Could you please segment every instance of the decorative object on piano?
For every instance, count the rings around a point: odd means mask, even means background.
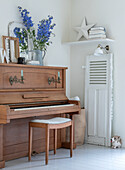
[[[85,37],[87,40],[89,36],[88,33],[89,29],[93,27],[95,24],[93,24],[87,25],[85,16],[80,27],[76,27],[74,28],[76,32],[77,30],[78,33],[76,41],[77,39],[77,41],[81,39],[83,37]]]
[[[21,70],[21,79],[18,79],[17,76],[11,77],[13,76],[10,76],[9,81],[11,85],[12,86],[14,82],[17,83],[25,84],[24,83],[23,70]]]
[[[25,57],[19,57],[18,60],[18,64],[25,64]]]
[[[44,65],[43,62],[43,60],[45,56],[45,51],[37,50],[30,50],[29,52],[28,50],[28,55],[29,57],[27,61],[27,64],[30,65]]]
[[[25,46],[20,46],[22,47],[19,46],[20,53],[20,57],[25,57],[27,60],[27,56],[26,51],[28,48],[28,37],[26,37],[26,34],[27,30],[23,23],[21,22],[11,21],[13,22],[9,22],[8,27],[8,36],[15,37],[15,35],[14,31],[15,27],[19,28],[20,32],[24,32],[23,33],[25,37],[25,41],[24,39],[25,43]],[[19,41],[22,42],[22,40]],[[20,39],[22,39],[21,37]]]
[[[120,136],[115,136],[111,138],[111,145],[113,149],[120,148],[121,148],[121,144],[122,144]]]
[[[27,64],[36,64],[43,65],[43,62],[42,62],[45,56],[45,54],[47,50],[47,46],[48,46],[52,43],[50,40],[51,35],[55,35],[52,31],[55,26],[55,23],[52,24],[53,17],[49,15],[47,19],[43,19],[40,21],[39,22],[37,30],[37,33],[34,27],[34,24],[31,17],[28,12],[27,9],[21,9],[23,8],[19,6],[19,11],[21,15],[21,17],[23,21],[24,27],[25,25],[26,30],[24,29],[20,29],[19,27],[15,27],[14,32],[15,35],[18,39],[19,37],[19,45],[22,52],[24,52],[26,51],[28,55],[30,61],[27,61]],[[40,50],[41,52],[41,53],[37,51]],[[45,53],[42,53],[43,52]],[[33,62],[34,61],[36,62]]]
[[[1,48],[0,49],[0,63],[9,63],[9,58],[7,54],[8,54],[5,49]]]
[[[106,38],[106,29],[104,27],[100,26],[95,26],[97,27],[94,27],[89,30],[89,34],[88,38],[90,39],[97,38]]]
[[[56,83],[60,83],[60,79],[61,81],[60,76],[60,72],[58,72],[58,77],[57,81],[54,77],[50,78],[49,76],[48,81],[49,86],[51,83],[51,82]]]
[[[16,62],[17,64],[17,59],[19,56],[19,39],[15,37],[3,36],[2,37],[3,46],[4,52],[4,62],[7,63],[12,62]]]
[[[109,53],[109,45],[106,45],[104,48],[100,43],[94,53],[94,55],[107,54]]]
[[[80,98],[77,96],[73,97],[68,99],[71,100],[75,101],[73,100],[77,101],[80,101]]]

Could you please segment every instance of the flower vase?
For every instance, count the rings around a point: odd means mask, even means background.
[[[28,57],[29,57],[27,61],[26,62],[27,64],[32,65],[39,65],[43,66],[44,64],[43,65],[43,60],[45,56],[45,55],[44,51],[38,50],[28,50],[27,53],[28,53]]]

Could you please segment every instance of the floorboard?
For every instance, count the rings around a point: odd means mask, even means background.
[[[70,158],[70,150],[64,149],[58,149],[56,155],[54,155],[52,150],[49,153],[49,164],[45,166],[45,154],[43,153],[39,154],[35,156],[32,156],[31,161],[32,162],[28,162],[28,158],[26,157],[6,162],[6,168],[3,170],[125,170],[125,149],[113,149],[105,147],[98,146],[85,144],[86,145],[78,146],[77,149],[73,150],[73,156],[74,157]]]

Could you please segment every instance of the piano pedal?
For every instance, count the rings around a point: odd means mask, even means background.
[[[34,156],[38,154],[38,152],[34,151],[33,150],[31,155]]]

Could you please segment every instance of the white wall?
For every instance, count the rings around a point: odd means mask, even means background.
[[[72,0],[72,18],[71,27],[77,26],[81,24],[83,18],[85,15],[89,24],[93,23],[97,23],[97,25],[101,25],[105,27],[106,27],[108,37],[115,39],[115,43],[113,45],[112,49],[114,53],[114,105],[115,103],[114,109],[113,134],[116,135],[120,135],[122,139],[123,145],[125,148],[125,131],[124,133],[125,125],[125,113],[124,109],[125,99],[125,76],[124,78],[125,70],[125,54],[124,50],[125,46],[125,1],[123,0],[116,1],[112,0]],[[84,63],[85,56],[93,52],[97,45],[98,44],[89,44],[91,45],[82,46],[84,45],[79,46],[75,46],[71,48],[71,96],[76,95],[76,94],[80,96],[82,103],[83,106],[84,104],[84,91],[83,93],[84,85],[84,79],[83,81],[84,70],[81,69],[81,66],[85,64]],[[72,29],[71,31],[71,35],[70,39],[75,40],[76,36],[76,34]]]
[[[51,15],[54,17],[54,21],[56,24],[56,26],[54,30],[56,37],[51,39],[53,43],[48,49],[45,59],[45,65],[61,65],[70,67],[70,57],[70,52],[68,47],[62,45],[61,42],[66,40],[69,39],[69,32],[71,12],[70,10],[71,6],[71,4],[70,0],[20,0],[0,0],[0,36],[4,35],[8,35],[7,28],[9,22],[14,21],[21,21],[20,15],[17,7],[20,6],[29,10],[31,14],[35,24],[36,24],[41,20],[45,18],[49,15]],[[70,73],[70,68],[69,68],[67,72],[67,94],[69,97],[70,93],[70,89],[69,91],[70,83],[69,79]],[[0,47],[2,47],[2,43],[0,38]]]

